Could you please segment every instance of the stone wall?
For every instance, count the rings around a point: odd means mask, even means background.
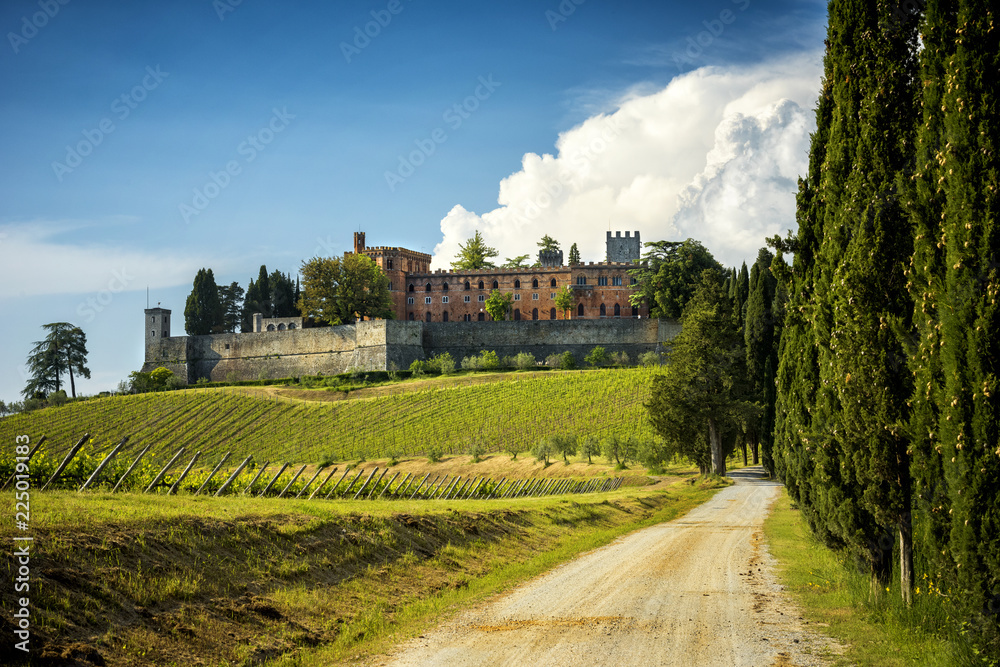
[[[144,372],[163,365],[191,384],[203,378],[213,381],[253,380],[317,374],[334,375],[355,368],[369,370],[406,369],[415,361],[448,351],[457,361],[485,350],[494,350],[501,356],[512,356],[520,352],[530,352],[540,362],[551,354],[560,354],[568,350],[580,361],[598,344],[610,352],[627,352],[633,361],[643,352],[664,350],[664,345],[681,329],[674,320],[610,319],[601,320],[474,322],[432,323],[404,321],[369,321],[346,326],[300,329],[290,331],[174,337],[147,343]]]

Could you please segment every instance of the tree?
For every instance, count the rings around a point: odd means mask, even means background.
[[[551,436],[542,439],[533,446],[531,453],[537,460],[543,463],[543,467],[548,467],[550,464],[549,458],[556,452]]]
[[[609,359],[609,356],[604,347],[600,346],[596,346],[584,357],[584,362],[593,367],[601,366],[607,363]]]
[[[558,291],[555,300],[555,304],[556,308],[562,311],[564,315],[564,319],[569,319],[569,316],[576,302],[576,297],[573,289],[567,285]]]
[[[573,243],[570,248],[568,258],[568,265],[571,266],[578,265],[581,263],[581,259],[577,244]]]
[[[467,271],[496,268],[489,260],[500,255],[496,248],[488,247],[480,233],[477,229],[473,238],[467,240],[465,245],[460,244],[460,251],[455,261],[450,264],[454,271]]]
[[[588,464],[592,464],[592,457],[601,454],[601,450],[600,441],[594,435],[588,435],[582,439],[580,452],[582,456],[586,456],[588,460]]]
[[[192,291],[188,297],[185,308],[185,328],[188,335],[196,336],[222,332],[224,325],[224,315],[223,308],[212,270],[203,268],[198,271],[194,280]]]
[[[777,281],[769,270],[774,256],[766,249],[761,248],[751,269],[748,286],[749,296],[746,303],[744,319],[744,337],[746,348],[747,377],[752,400],[763,405],[760,421],[755,420],[750,423],[747,434],[753,453],[753,464],[757,464],[761,444],[764,449],[764,465],[769,472],[774,473],[771,452],[773,438],[775,393],[774,382],[777,365],[777,342],[774,337],[780,333],[775,324],[774,303],[776,296]]]
[[[235,333],[241,322],[245,292],[238,282],[234,282],[227,286],[218,286],[219,298],[223,313],[223,320],[222,331],[231,333]]]
[[[692,238],[682,242],[661,241],[645,243],[647,250],[638,266],[627,272],[638,281],[630,298],[631,305],[640,306],[644,303],[649,305],[650,316],[656,318],[679,318],[685,305],[691,297],[701,278],[702,272],[709,269],[720,274],[720,289],[725,270],[722,266],[701,243]]]
[[[560,249],[560,245],[558,241],[546,234],[542,238],[537,244],[539,248],[539,253],[552,252],[558,252]]]
[[[487,312],[494,321],[501,321],[506,319],[508,311],[510,310],[513,299],[512,293],[502,293],[497,290],[493,290],[485,303],[485,308]]]
[[[303,262],[301,269],[302,281],[302,293],[298,306],[303,316],[333,325],[352,323],[364,318],[377,319],[391,319],[393,315],[393,304],[389,290],[389,280],[375,262],[365,255],[351,253],[342,258],[314,258]]]
[[[757,406],[746,398],[745,350],[742,333],[737,326],[731,302],[722,289],[722,278],[719,271],[708,269],[703,272],[701,282],[685,309],[681,320],[682,330],[673,340],[665,372],[654,377],[650,401],[646,404],[651,424],[672,450],[693,459],[704,472],[709,463],[714,474],[725,475],[725,460],[735,446],[736,436],[745,420],[756,412]]]
[[[44,339],[35,343],[27,359],[29,380],[22,394],[26,399],[34,397],[39,392],[45,394],[60,390],[62,373],[66,373],[69,378],[72,398],[76,398],[74,372],[88,379],[92,376],[86,365],[87,350],[85,333],[80,328],[65,322],[44,324],[42,328],[48,332]]]
[[[505,258],[505,263],[499,268],[523,268],[528,266],[527,262],[531,255],[523,254],[525,255],[519,255],[513,258]]]
[[[295,286],[289,275],[276,270],[269,275],[268,280],[270,288],[270,298],[272,317],[282,318],[299,316],[299,312],[295,300]]]
[[[577,437],[572,435],[555,435],[550,438],[553,445],[555,452],[563,456],[564,464],[569,465],[568,456],[575,456],[578,450],[578,444]]]

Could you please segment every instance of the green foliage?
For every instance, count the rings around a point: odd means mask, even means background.
[[[465,245],[460,244],[460,251],[455,261],[450,264],[453,271],[469,271],[496,268],[489,260],[500,255],[495,248],[487,246],[480,232],[476,230],[473,238],[467,240]]]
[[[639,365],[646,367],[660,366],[663,362],[662,354],[653,351],[649,351],[639,354],[638,361]]]
[[[474,442],[470,447],[468,451],[472,458],[472,463],[477,463],[481,462],[482,458],[486,451],[482,444],[478,442]]]
[[[505,261],[500,268],[524,268],[528,266],[528,261],[531,255],[525,254],[524,255],[520,255],[513,258],[505,258]]]
[[[185,317],[185,328],[188,335],[205,335],[224,331],[224,311],[212,270],[203,268],[199,270],[195,277],[192,290],[187,299],[184,313]],[[157,332],[157,338],[161,333]]]
[[[568,256],[568,265],[571,266],[579,265],[581,262],[581,258],[577,244],[573,243],[570,248]]]
[[[450,353],[446,352],[432,356],[428,363],[428,367],[433,370],[443,375],[448,375],[454,372],[456,368],[456,363]]]
[[[528,370],[536,367],[536,359],[531,353],[519,352],[513,359],[513,366],[519,370]]]
[[[577,455],[578,448],[578,437],[571,435],[560,434],[551,436],[550,441],[555,453],[560,455],[564,458],[564,463],[568,465],[568,457]]]
[[[651,423],[673,453],[681,454],[696,462],[704,472],[725,475],[725,460],[734,447],[741,426],[756,413],[756,405],[747,399],[745,376],[745,354],[743,338],[736,324],[731,302],[723,292],[719,273],[713,270],[705,270],[701,283],[684,310],[681,333],[673,340],[668,364],[663,372],[654,378],[651,398],[647,405]]]
[[[563,312],[563,319],[570,319],[570,313],[576,305],[576,297],[572,288],[565,284],[561,289],[556,292],[555,305],[557,309]]]
[[[630,298],[632,306],[639,306],[645,303],[649,305],[650,316],[656,318],[679,318],[685,306],[693,295],[704,271],[711,270],[719,275],[721,284],[724,268],[701,243],[691,238],[683,242],[658,241],[644,244],[647,249],[639,266],[627,272],[638,281]]]
[[[542,238],[537,244],[540,253],[547,252],[554,252],[560,250],[560,245],[558,241],[546,234]]]
[[[47,332],[44,339],[35,343],[27,359],[29,378],[22,394],[27,400],[40,393],[43,395],[61,388],[61,378],[64,373],[69,377],[72,397],[76,396],[75,389],[74,372],[88,379],[92,376],[87,365],[86,334],[78,327],[66,322],[58,322],[42,325]]]
[[[605,365],[610,360],[609,356],[604,347],[596,345],[584,359],[585,363],[593,367],[597,367]]]
[[[507,319],[507,315],[510,310],[513,299],[512,293],[502,293],[497,290],[493,290],[485,303],[485,308],[487,312],[494,321],[502,321]]]
[[[303,315],[331,325],[352,323],[365,318],[382,319],[391,319],[393,315],[393,304],[389,289],[389,280],[375,262],[365,255],[350,253],[343,258],[314,258],[303,262],[300,271],[302,278],[302,289],[298,306]]]
[[[443,455],[440,446],[434,445],[427,450],[427,458],[430,463],[436,463],[441,461]]]
[[[509,454],[512,460],[516,460],[519,453],[525,449],[521,442],[512,440],[504,443],[504,451]]]
[[[572,370],[576,368],[577,364],[575,356],[569,351],[565,351],[559,358],[559,368],[563,370]]]
[[[532,447],[531,452],[532,456],[538,461],[543,463],[544,467],[548,467],[550,464],[549,458],[557,452],[551,436],[540,440]]]
[[[593,456],[597,456],[601,455],[601,443],[599,439],[591,434],[580,438],[580,452],[581,456],[586,456],[589,464],[591,464]]]
[[[609,463],[614,463],[619,470],[626,468],[629,461],[634,459],[636,452],[635,443],[630,437],[617,434],[612,434],[605,438],[601,444],[601,451],[603,456],[607,459]]]
[[[222,331],[232,333],[236,332],[240,327],[245,296],[245,292],[238,282],[234,282],[227,286],[223,285],[218,287],[218,293],[223,315],[222,320]]]

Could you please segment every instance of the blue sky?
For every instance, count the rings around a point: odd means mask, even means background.
[[[24,384],[23,360],[46,322],[71,321],[87,332],[93,378],[77,385],[85,394],[113,388],[142,362],[142,313],[147,297],[180,315],[196,269],[210,266],[219,281],[247,283],[260,266],[294,272],[304,258],[347,251],[353,231],[363,229],[372,245],[399,245],[434,254],[437,268],[445,268],[458,244],[478,228],[506,256],[535,252],[535,240],[548,232],[567,246],[578,241],[586,259],[599,260],[605,229],[640,230],[645,240],[694,236],[729,264],[753,258],[765,234],[793,227],[794,178],[803,168],[819,75],[826,15],[824,3],[729,0],[700,4],[664,2],[457,2],[401,1],[264,3],[244,0],[114,3],[13,0],[0,9],[1,132],[5,151],[0,182],[0,311],[5,325],[0,353],[0,400],[15,400]]]

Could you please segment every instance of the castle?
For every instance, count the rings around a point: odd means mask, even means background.
[[[570,351],[580,360],[597,344],[612,352],[626,352],[633,358],[646,351],[659,351],[680,329],[673,320],[649,320],[647,306],[633,307],[629,301],[634,283],[626,271],[639,257],[640,233],[607,233],[607,262],[563,266],[561,251],[540,254],[538,267],[468,271],[430,271],[430,255],[394,246],[366,247],[364,232],[354,233],[354,252],[368,256],[378,264],[389,279],[395,319],[366,321],[334,327],[307,327],[303,318],[265,318],[255,314],[252,332],[172,337],[168,308],[145,309],[145,372],[163,365],[190,384],[204,378],[212,381],[266,379],[305,375],[342,373],[349,369],[386,370],[408,368],[413,361],[446,352],[458,361],[488,348],[504,356],[530,351],[540,361],[550,354]],[[494,289],[513,294],[511,320],[490,323],[484,301]],[[567,320],[555,307],[556,291],[567,285],[573,290],[576,304]]]

